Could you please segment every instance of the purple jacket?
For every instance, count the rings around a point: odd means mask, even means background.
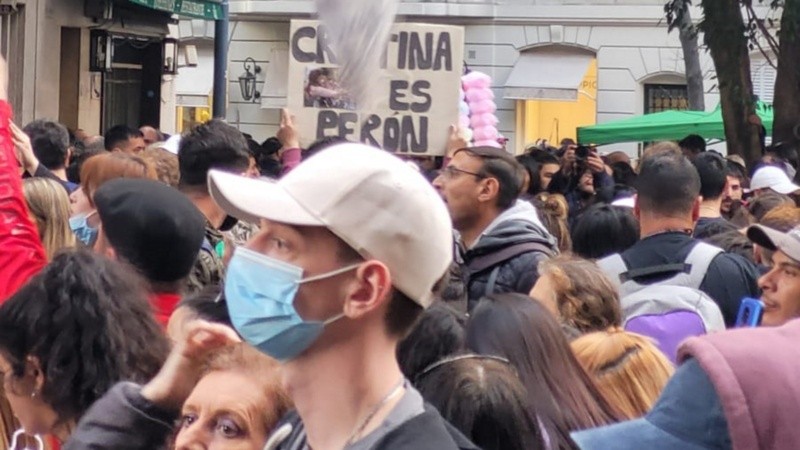
[[[687,339],[679,349],[679,361],[693,356],[700,364],[714,385],[721,402],[727,422],[734,450],[795,450],[800,448],[800,427],[796,423],[800,412],[800,331],[800,318],[778,328],[754,328],[734,330]]]

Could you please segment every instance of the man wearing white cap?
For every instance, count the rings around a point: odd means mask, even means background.
[[[781,194],[788,195],[800,190],[800,186],[798,186],[791,181],[786,173],[780,168],[772,166],[764,166],[757,170],[751,179],[750,188],[754,195],[758,196],[771,190]]]
[[[425,405],[419,393],[403,377],[395,356],[396,346],[435,297],[452,261],[450,218],[438,194],[420,174],[390,154],[359,144],[340,144],[312,157],[276,183],[212,171],[209,177],[211,195],[228,213],[243,220],[261,221],[262,230],[246,247],[237,250],[229,266],[224,289],[232,322],[243,339],[265,353],[284,362],[282,369],[285,385],[298,411],[286,417],[264,448],[329,450],[382,449],[473,449],[477,448],[446,423],[435,410]],[[235,339],[228,330],[209,324],[198,324],[187,331],[185,340],[177,344],[160,375],[139,391],[119,385],[104,397],[83,420],[66,448],[144,448],[169,434],[159,424],[176,415],[197,378],[201,359],[209,350]]]

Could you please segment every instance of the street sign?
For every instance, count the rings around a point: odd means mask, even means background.
[[[208,0],[128,0],[131,2],[142,6],[161,11],[172,13],[180,16],[211,20],[218,20],[222,18],[222,7],[218,1]]]

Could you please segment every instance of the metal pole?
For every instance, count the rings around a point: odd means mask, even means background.
[[[213,105],[213,118],[226,118],[227,91],[227,79],[226,74],[227,70],[228,50],[229,20],[229,4],[228,0],[222,0],[221,5],[223,17],[215,22],[214,63]]]

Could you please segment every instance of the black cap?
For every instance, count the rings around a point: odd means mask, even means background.
[[[155,181],[144,179],[116,179],[103,184],[94,194],[94,199],[106,238],[120,257],[135,267],[150,281],[163,282],[176,281],[188,276],[196,260],[204,238],[206,220],[202,214],[186,196],[171,187]]]

